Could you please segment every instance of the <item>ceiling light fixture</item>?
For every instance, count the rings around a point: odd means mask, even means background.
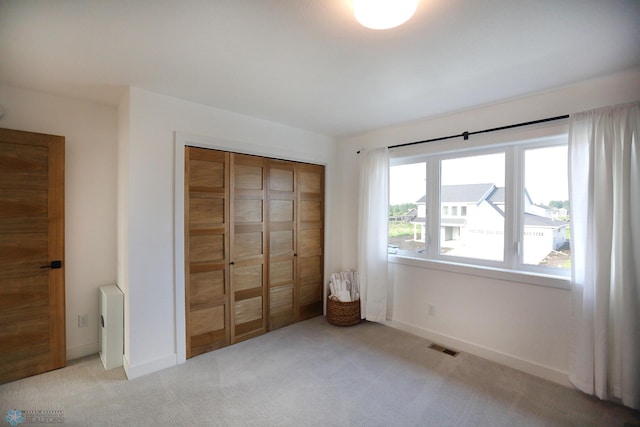
[[[370,29],[381,30],[393,28],[402,24],[411,18],[416,11],[418,0],[354,0],[354,15],[356,20],[362,25]]]

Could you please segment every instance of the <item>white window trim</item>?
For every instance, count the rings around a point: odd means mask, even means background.
[[[477,277],[481,277],[528,284],[539,286],[570,290],[570,278],[533,272],[518,271],[484,266],[459,263],[433,259],[412,257],[403,255],[389,255],[389,262],[395,264],[409,266],[419,268],[449,272]]]
[[[521,239],[524,231],[524,218],[519,213],[524,211],[524,153],[526,149],[549,147],[566,144],[568,129],[567,120],[561,122],[501,132],[491,135],[484,135],[470,147],[464,142],[457,141],[449,145],[425,146],[421,153],[414,145],[409,152],[400,149],[391,151],[391,165],[409,164],[423,161],[427,163],[427,183],[433,183],[431,188],[440,188],[440,161],[450,158],[505,152],[505,182],[512,185],[505,185],[505,199],[512,202],[506,204],[505,221],[505,242],[503,262],[449,256],[440,254],[440,226],[441,210],[434,210],[438,215],[428,215],[427,220],[424,258],[407,254],[396,254],[388,256],[391,263],[446,271],[475,276],[526,283],[535,285],[565,289],[570,289],[570,271],[533,266],[522,263],[518,252],[522,247]],[[440,206],[440,192],[429,191],[426,187],[427,206]]]

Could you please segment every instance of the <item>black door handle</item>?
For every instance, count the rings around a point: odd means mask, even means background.
[[[60,269],[62,266],[62,261],[58,260],[54,261],[51,261],[50,265],[41,266],[40,268],[42,269],[46,268],[55,269]]]

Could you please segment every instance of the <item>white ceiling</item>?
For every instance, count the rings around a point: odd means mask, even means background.
[[[128,85],[334,136],[344,136],[545,90],[640,66],[640,0],[421,0],[416,14],[406,25],[387,31],[367,30],[353,20],[350,0],[0,0],[0,83],[117,105],[124,88]]]

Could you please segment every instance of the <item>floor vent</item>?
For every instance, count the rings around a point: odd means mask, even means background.
[[[459,354],[459,352],[452,350],[434,343],[430,345],[429,344],[429,348],[442,353],[455,357]]]

